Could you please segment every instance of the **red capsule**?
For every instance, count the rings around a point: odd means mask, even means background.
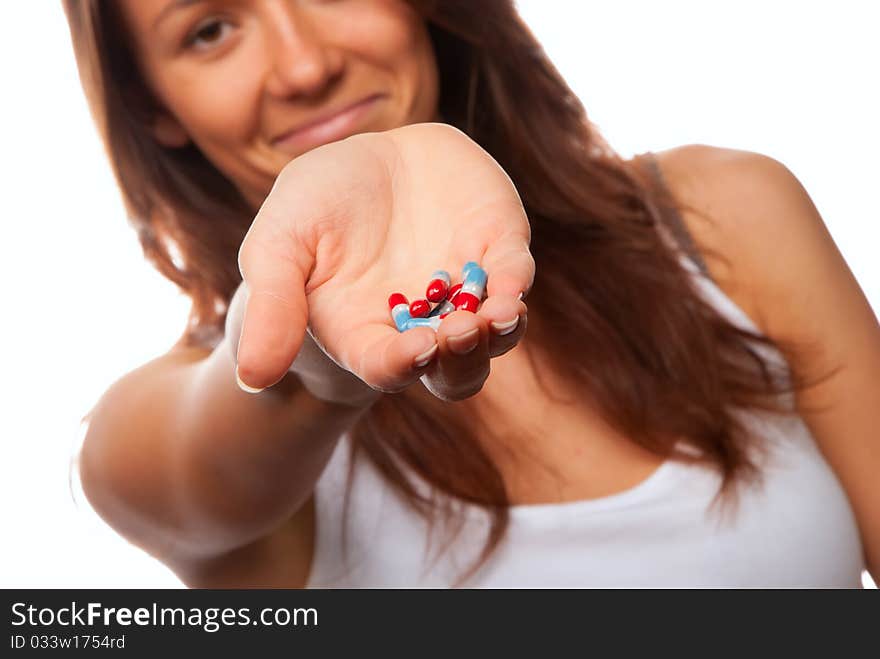
[[[440,279],[434,279],[429,284],[426,291],[426,298],[431,302],[437,303],[440,302],[446,298],[447,290],[447,283]]]
[[[448,272],[444,270],[437,270],[432,273],[432,278],[426,290],[426,298],[430,301],[436,303],[443,301],[447,297],[447,292],[451,283],[450,276]]]
[[[479,306],[480,300],[474,295],[470,293],[460,291],[456,297],[455,304],[456,310],[463,310],[475,313]]]
[[[452,312],[448,312],[446,313],[440,314],[439,317],[441,320],[443,319],[451,313]]]
[[[423,299],[417,299],[412,302],[409,307],[410,313],[413,318],[423,317],[427,315],[431,309],[431,307],[428,301]]]
[[[403,294],[399,293],[393,293],[388,300],[389,309],[394,309],[394,307],[400,304],[408,305],[409,303],[407,299]]]

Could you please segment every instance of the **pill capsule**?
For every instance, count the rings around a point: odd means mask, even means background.
[[[467,269],[464,275],[462,285],[462,291],[472,293],[478,298],[482,298],[485,288],[487,280],[487,272],[475,264]]]
[[[394,293],[389,297],[388,302],[392,318],[398,331],[403,332],[406,328],[406,324],[411,318],[408,301],[406,297],[399,293]]]
[[[479,268],[479,264],[474,261],[469,261],[464,264],[462,271],[462,279],[466,279],[469,271],[474,268]]]
[[[441,317],[432,317],[428,318],[412,318],[406,321],[403,331],[418,327],[430,327],[435,330],[437,330],[441,321]]]
[[[446,297],[451,281],[449,273],[444,270],[439,270],[432,273],[432,278],[426,290],[426,298],[431,302],[437,303],[443,301]]]
[[[461,309],[473,312],[476,312],[485,291],[485,287],[487,280],[487,275],[485,271],[476,264],[467,267],[471,262],[466,264],[464,281],[461,288],[457,295],[454,303],[457,310]]]
[[[462,284],[457,284],[448,290],[449,297],[436,306],[428,315],[428,317],[433,317],[437,316],[442,317],[455,310],[455,297],[461,288]]]
[[[446,314],[450,313],[455,310],[454,304],[448,300],[444,300],[439,304],[437,305],[429,312],[428,317],[437,317]]]
[[[480,299],[474,295],[463,290],[458,294],[455,306],[455,310],[463,310],[473,312],[475,313],[479,307]]]
[[[410,304],[409,309],[410,315],[414,318],[422,317],[426,316],[431,309],[430,303],[424,299],[418,299],[420,300],[415,300]]]

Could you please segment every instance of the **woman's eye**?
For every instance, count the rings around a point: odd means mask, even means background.
[[[232,26],[229,22],[218,19],[213,19],[199,25],[196,29],[192,31],[185,41],[185,47],[203,50],[218,44],[225,38],[226,34]]]

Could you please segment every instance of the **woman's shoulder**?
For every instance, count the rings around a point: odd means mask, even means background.
[[[880,370],[880,323],[806,190],[792,172],[779,161],[759,153],[691,144],[655,154],[674,196],[712,219],[707,223],[691,210],[682,214],[696,241],[713,250],[729,261],[729,267],[714,270],[723,286],[736,291],[762,331],[772,339],[798,346],[797,351],[786,354],[787,360],[810,386],[798,392],[797,405],[824,455],[843,484],[852,503],[864,538],[869,568],[875,579],[880,569],[880,526],[876,509],[880,494],[876,473],[880,467],[876,437],[876,411],[880,405],[880,388],[876,384],[876,375]]]
[[[809,198],[800,183],[786,166],[774,158],[757,152],[699,144],[690,144],[653,153],[671,193],[679,206],[682,219],[702,256],[712,279],[756,324],[766,335],[775,331],[772,313],[777,303],[768,284],[782,277],[790,278],[809,264],[792,258],[788,245],[816,231],[816,221],[807,211]]]

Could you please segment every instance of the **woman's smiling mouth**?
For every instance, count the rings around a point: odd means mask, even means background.
[[[306,123],[273,139],[272,146],[291,155],[296,155],[316,146],[342,139],[356,133],[355,129],[374,108],[383,95],[375,94],[353,104]]]

